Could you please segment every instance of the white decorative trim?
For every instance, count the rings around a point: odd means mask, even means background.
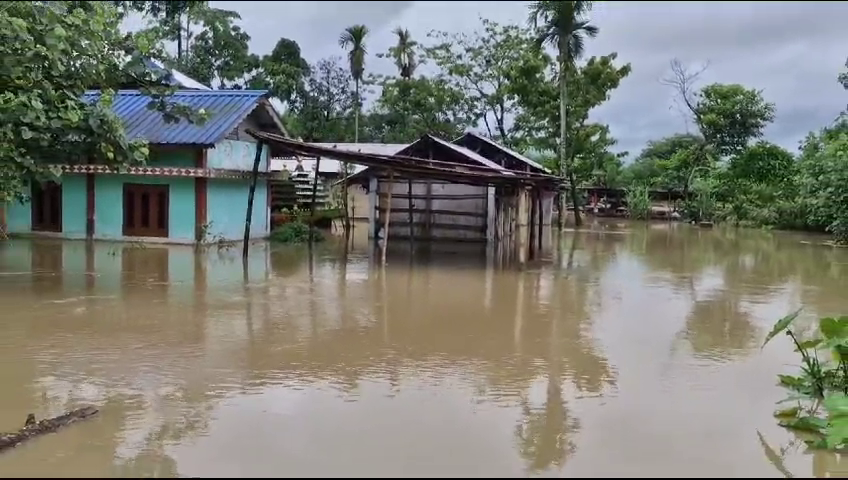
[[[78,165],[55,165],[65,174],[107,174],[153,176],[166,177],[211,178],[242,179],[251,178],[252,172],[248,171],[187,167],[158,167],[144,166],[119,168],[102,165],[82,164]],[[268,172],[259,171],[257,176],[265,178],[270,176]]]

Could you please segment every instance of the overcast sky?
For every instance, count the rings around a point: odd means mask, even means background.
[[[672,101],[672,91],[658,82],[668,71],[669,60],[676,57],[693,66],[707,61],[711,63],[701,82],[739,83],[763,90],[764,97],[777,105],[777,119],[766,133],[767,138],[794,151],[804,135],[831,122],[848,103],[848,93],[835,81],[848,56],[848,2],[597,2],[589,18],[600,28],[600,35],[588,44],[587,55],[603,55],[615,51],[622,62],[630,62],[634,71],[613,94],[611,100],[595,112],[595,119],[609,124],[619,142],[617,149],[638,153],[647,140],[687,129]],[[370,53],[383,52],[395,41],[391,32],[397,25],[409,29],[414,37],[422,40],[430,30],[471,31],[477,28],[479,15],[502,23],[527,21],[527,2],[353,1],[320,2],[298,1],[212,1],[211,5],[240,12],[243,26],[252,37],[252,51],[266,54],[281,36],[298,41],[305,57],[310,63],[322,57],[343,54],[337,42],[340,31],[351,24],[363,23],[372,30],[368,45]],[[367,66],[369,71],[390,73],[394,69],[388,60],[370,57]]]

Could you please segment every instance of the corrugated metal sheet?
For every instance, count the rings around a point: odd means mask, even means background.
[[[474,152],[464,147],[457,145],[448,142],[433,136],[428,136],[438,143],[463,155],[489,168],[503,173],[507,175],[512,175],[512,172],[494,162],[489,160]]]
[[[470,136],[486,143],[495,148],[499,149],[503,152],[545,173],[552,173],[547,168],[523,155],[518,153],[483,136],[471,132],[468,132],[454,142],[460,141],[463,137]]]
[[[393,155],[407,147],[409,144],[395,144],[373,143],[313,143],[311,144],[319,147],[339,149],[369,154],[384,155]]]
[[[127,134],[130,139],[142,138],[153,144],[176,144],[213,145],[222,139],[238,126],[258,104],[258,102],[267,92],[263,90],[239,90],[177,91],[167,101],[188,106],[196,111],[202,110],[208,113],[208,119],[203,125],[193,124],[183,120],[177,123],[166,123],[161,113],[147,108],[150,98],[135,90],[122,90],[116,93],[113,104],[113,110],[123,122]],[[100,96],[100,91],[90,91],[85,93],[85,99],[94,101]]]

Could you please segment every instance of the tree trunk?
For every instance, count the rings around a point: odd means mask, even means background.
[[[34,437],[54,432],[59,429],[79,421],[90,417],[98,413],[97,409],[89,406],[78,409],[57,417],[46,419],[36,422],[34,415],[30,414],[26,420],[25,426],[15,433],[0,433],[0,451],[15,447],[25,441]]]
[[[343,228],[346,241],[350,237],[350,223],[349,205],[347,180],[348,174],[348,162],[343,162],[343,178],[344,180],[342,189],[343,199],[342,203],[344,211],[344,216],[343,218],[344,224]],[[359,126],[360,104],[360,84],[358,79],[355,79],[355,90],[356,98],[354,143],[358,143],[359,137],[358,133]]]
[[[570,160],[567,147],[567,109],[568,97],[566,73],[567,64],[563,62],[560,73],[560,114],[561,118],[560,141],[560,175],[564,180],[567,175],[569,184],[569,189],[574,210],[574,221],[576,227],[580,227],[582,223],[578,207],[578,198],[573,164]],[[558,218],[559,228],[562,229],[564,216],[567,212],[565,198],[563,194],[560,197],[560,215]]]

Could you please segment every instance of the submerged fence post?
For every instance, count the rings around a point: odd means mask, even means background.
[[[261,161],[261,157],[264,144],[259,142],[256,148],[256,154],[254,160],[249,191],[244,233],[243,259],[246,259],[248,255],[249,245],[249,241],[254,199],[257,180],[259,167]]]

